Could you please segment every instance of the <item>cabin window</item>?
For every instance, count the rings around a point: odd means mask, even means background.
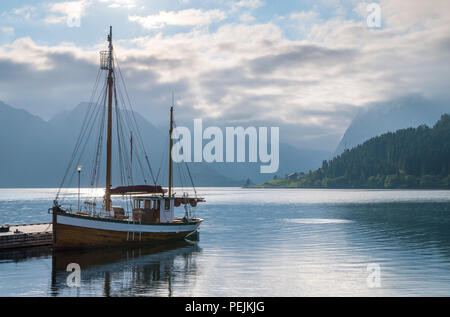
[[[170,209],[170,201],[171,200],[167,199],[165,201],[165,208],[166,210]]]
[[[155,210],[158,211],[160,210],[160,202],[161,201],[157,200],[155,202]]]
[[[145,200],[145,207],[143,208],[147,209],[151,209],[151,200]]]

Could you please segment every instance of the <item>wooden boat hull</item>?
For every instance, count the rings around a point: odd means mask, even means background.
[[[78,249],[125,245],[133,246],[158,244],[168,241],[181,240],[197,231],[203,219],[195,219],[186,223],[181,222],[153,224],[142,224],[130,223],[120,220],[101,219],[92,217],[58,213],[54,215],[54,223],[53,227],[54,233],[54,248],[58,250],[65,249]]]

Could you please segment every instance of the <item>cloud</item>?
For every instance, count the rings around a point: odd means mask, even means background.
[[[6,22],[9,23],[16,23],[20,22],[29,21],[36,16],[37,9],[33,6],[28,5],[18,8],[14,8],[8,11],[2,12],[0,12],[1,21],[4,23]]]
[[[22,18],[26,20],[28,20],[33,16],[36,11],[36,8],[28,5],[20,8],[14,9],[12,11],[13,14]]]
[[[376,30],[367,28],[364,14],[351,19],[339,16],[326,19],[317,11],[306,10],[286,13],[283,23],[308,24],[302,37],[288,37],[280,19],[262,23],[252,18],[239,19],[244,12],[235,12],[237,19],[228,19],[231,11],[191,9],[176,11],[162,11],[158,14],[134,16],[134,22],[145,27],[144,34],[121,38],[115,42],[115,50],[135,108],[154,123],[167,123],[166,113],[172,90],[176,96],[178,125],[200,116],[207,122],[234,125],[260,124],[281,126],[281,135],[289,139],[291,144],[333,148],[358,109],[370,103],[413,93],[420,93],[431,99],[437,96],[449,97],[448,78],[450,71],[450,26],[446,2],[436,0],[436,8],[411,2],[409,6],[398,0],[381,1],[383,28]],[[64,107],[69,108],[80,101],[88,99],[98,67],[98,51],[106,47],[103,41],[87,48],[68,43],[45,45],[29,38],[20,38],[11,43],[0,47],[0,99],[48,117]],[[205,26],[220,20],[216,28],[194,28],[178,33],[164,33],[165,26]],[[147,29],[158,30],[148,34]]]
[[[399,31],[412,30],[418,30],[421,28],[426,28],[435,27],[439,25],[449,26],[450,16],[448,13],[450,6],[449,2],[445,0],[436,0],[431,4],[421,1],[409,1],[407,2],[399,0],[380,0],[382,18],[387,25]]]
[[[264,5],[263,1],[259,0],[239,0],[241,1],[234,2],[231,4],[232,8],[232,10],[243,9],[255,9],[263,6]]]
[[[13,36],[15,35],[15,31],[13,27],[0,27],[0,31],[7,36]]]
[[[80,19],[85,13],[87,7],[93,3],[89,0],[79,0],[77,1],[71,1],[61,2],[49,4],[49,11],[52,13],[44,19],[44,23],[55,24],[63,23],[71,19]]]
[[[289,18],[295,20],[308,21],[316,19],[318,17],[318,13],[314,11],[297,11],[299,12],[294,12],[289,15]]]
[[[109,5],[108,6],[112,8],[126,8],[130,9],[131,8],[135,8],[137,4],[136,1],[137,0],[98,0],[101,2],[105,3],[109,3]]]
[[[244,23],[250,23],[256,21],[256,18],[252,15],[248,13],[242,13],[244,14],[240,15],[239,20]]]
[[[291,69],[298,71],[299,68],[304,67],[313,67],[318,70],[320,69],[332,67],[332,66],[352,62],[352,61],[357,53],[355,50],[345,49],[332,49],[322,46],[305,44],[301,44],[296,46],[292,45],[286,52],[276,52],[276,54],[262,56],[255,59],[251,62],[252,70],[256,73],[260,74],[264,73],[269,74],[274,74],[278,69],[285,73]]]
[[[175,11],[160,11],[158,14],[145,16],[141,16],[133,15],[129,16],[129,20],[137,23],[147,29],[159,29],[168,26],[203,26],[226,19],[226,13],[217,9],[205,11],[198,9],[185,9],[187,10]]]

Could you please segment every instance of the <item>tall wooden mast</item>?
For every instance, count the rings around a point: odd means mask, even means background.
[[[173,141],[172,137],[173,129],[173,106],[171,106],[170,111],[170,126],[169,135],[170,139],[169,156],[169,175],[168,194],[170,198],[172,195],[172,153]],[[173,105],[173,100],[172,103]]]
[[[108,102],[107,125],[107,149],[106,172],[106,177],[105,200],[105,207],[106,211],[111,211],[111,168],[112,146],[112,104],[113,80],[113,60],[112,33],[112,26],[110,26],[110,32],[108,36],[109,47],[108,64]]]

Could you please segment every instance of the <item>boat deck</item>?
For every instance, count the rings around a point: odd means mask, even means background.
[[[28,247],[41,246],[52,245],[53,239],[53,232],[51,223],[39,223],[37,224],[33,224],[11,225],[8,232],[0,232],[0,249],[7,249]]]
[[[85,213],[75,212],[77,213],[67,213],[70,215],[80,216],[88,218],[95,218],[109,220],[120,221],[126,223],[133,223],[132,219],[127,217],[119,218],[115,218],[96,216],[94,217],[89,214]],[[181,217],[174,217],[172,222],[170,223],[180,224],[185,223]],[[203,220],[199,218],[194,218],[190,219],[191,224],[192,223],[196,223],[204,221]],[[164,224],[164,222],[144,222],[141,224]]]

